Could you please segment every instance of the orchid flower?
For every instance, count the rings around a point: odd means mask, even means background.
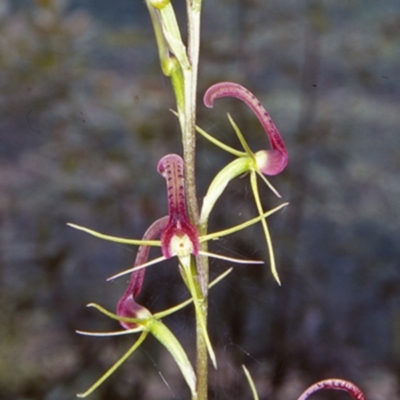
[[[344,391],[350,395],[355,400],[365,400],[364,394],[361,389],[351,382],[343,379],[337,378],[330,378],[323,380],[319,381],[313,384],[309,387],[299,396],[297,400],[307,400],[313,394],[321,390],[335,390]],[[259,398],[255,386],[254,382],[247,368],[243,365],[243,369],[251,389],[254,400],[259,400]]]
[[[299,396],[298,400],[307,400],[309,396],[318,391],[328,389],[344,391],[351,395],[354,400],[365,400],[364,393],[353,383],[349,381],[343,379],[337,378],[332,378],[330,379],[326,379],[315,383],[308,388]]]
[[[236,133],[243,148],[244,152],[235,149],[221,142],[200,128],[196,128],[199,133],[224,150],[238,157],[221,170],[213,180],[204,199],[200,217],[200,224],[206,227],[210,212],[218,199],[230,181],[236,177],[248,172],[250,173],[250,181],[257,209],[260,216],[264,214],[259,194],[257,179],[257,174],[277,196],[281,197],[274,187],[267,180],[264,175],[274,176],[283,171],[288,162],[288,154],[283,139],[268,113],[257,99],[249,90],[238,84],[230,82],[223,82],[210,86],[204,96],[204,104],[211,109],[215,99],[223,97],[235,97],[246,103],[256,115],[264,129],[270,142],[271,149],[252,152],[239,129],[228,113],[228,118]],[[263,217],[261,220],[268,248],[271,272],[279,285],[280,280],[277,272],[272,242],[267,223]]]
[[[182,373],[191,391],[192,398],[197,399],[196,386],[196,377],[192,366],[184,350],[174,335],[160,320],[180,310],[194,301],[191,298],[167,310],[153,314],[147,309],[136,302],[136,297],[139,293],[141,288],[142,278],[138,275],[142,274],[143,270],[133,272],[127,290],[118,304],[117,310],[117,314],[113,314],[102,307],[94,303],[88,304],[88,307],[92,307],[111,318],[119,321],[126,330],[113,332],[98,332],[76,331],[80,334],[90,336],[102,337],[119,336],[129,334],[141,333],[139,338],[117,362],[108,370],[87,390],[83,393],[76,395],[82,398],[86,397],[99,387],[106,379],[112,375],[143,342],[149,333],[151,334],[167,349],[174,359]],[[219,276],[209,284],[210,289],[214,286],[229,274],[232,270],[232,267]],[[139,258],[143,257],[143,253],[138,253]]]
[[[169,215],[157,220],[148,228],[142,240],[126,239],[107,235],[73,224],[68,224],[72,227],[86,232],[100,238],[120,243],[139,245],[138,255],[135,262],[134,267],[114,275],[107,280],[111,280],[129,273],[133,273],[126,292],[121,298],[117,307],[117,314],[122,318],[131,318],[136,315],[138,311],[143,311],[134,300],[140,291],[143,280],[143,274],[137,274],[144,268],[175,256],[178,258],[181,274],[193,300],[197,316],[202,327],[203,334],[211,360],[216,368],[216,359],[208,335],[205,321],[206,315],[201,305],[203,299],[199,283],[195,278],[196,273],[193,262],[193,256],[201,255],[243,264],[259,264],[263,261],[242,260],[200,250],[200,242],[221,237],[235,232],[260,221],[287,205],[285,203],[258,217],[226,230],[202,236],[198,236],[198,231],[189,220],[186,213],[184,175],[184,163],[181,157],[175,154],[170,154],[163,157],[159,162],[157,168],[158,172],[165,178],[167,186]],[[149,246],[161,246],[162,256],[148,262]],[[134,327],[131,322],[121,319],[124,328],[129,329]],[[153,240],[159,236],[161,240]]]
[[[264,261],[247,260],[239,259],[199,250],[199,243],[205,242],[211,240],[215,240],[241,230],[254,224],[271,215],[287,205],[289,203],[284,203],[267,212],[262,215],[230,228],[209,234],[199,236],[197,230],[191,223],[188,218],[186,213],[183,168],[183,161],[181,157],[175,154],[170,154],[163,157],[158,164],[158,170],[165,178],[167,183],[169,215],[161,218],[157,220],[150,226],[141,240],[137,239],[123,238],[104,234],[94,230],[72,223],[68,223],[67,225],[102,239],[122,244],[152,246],[161,247],[162,252],[162,256],[111,276],[108,280],[112,280],[135,271],[143,269],[175,256],[182,259],[191,255],[195,256],[199,254],[206,256],[231,262],[247,264],[260,264]],[[161,236],[161,240],[155,240],[156,236]],[[141,259],[147,259],[146,256]]]

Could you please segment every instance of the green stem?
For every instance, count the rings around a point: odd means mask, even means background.
[[[195,131],[196,123],[196,97],[199,55],[201,0],[187,0],[188,47],[188,56],[191,68],[187,70],[183,70],[185,99],[184,115],[182,127],[183,141],[183,151],[185,163],[186,177],[186,189],[188,213],[191,220],[197,227],[199,224],[199,212],[196,192],[195,169],[195,145],[196,135]],[[207,324],[208,296],[208,261],[207,257],[199,257],[196,258],[196,263],[204,298],[203,306],[204,314],[204,320],[196,319],[196,350],[197,388],[198,400],[207,400],[208,396],[208,357],[207,348],[203,332],[205,319]],[[207,244],[201,243],[202,250],[207,250]],[[206,233],[200,228],[200,235]]]
[[[199,400],[208,400],[208,354],[207,345],[203,333],[201,321],[198,317],[196,320],[196,360],[197,382],[197,392]],[[196,259],[196,263],[199,273],[200,278],[208,282],[208,258],[203,256],[198,256]],[[204,298],[202,304],[204,322],[206,331],[208,328],[208,289],[204,290],[203,291]],[[207,243],[201,243],[201,248],[207,251]]]
[[[187,48],[183,45],[174,12],[169,0],[157,2],[146,0],[147,4],[156,4],[157,11],[151,10],[152,19],[155,30],[163,72],[171,78],[177,102],[178,115],[180,126],[182,132],[183,156],[185,163],[185,176],[186,200],[189,218],[194,225],[198,227],[201,235],[206,233],[207,220],[199,228],[199,209],[197,201],[195,172],[196,118],[196,98],[200,40],[200,17],[202,0],[186,0],[187,12],[188,41]],[[198,382],[197,389],[200,400],[207,400],[208,376],[208,356],[206,343],[203,339],[205,327],[204,322],[207,317],[208,273],[208,258],[198,256],[195,261],[204,300],[203,305],[204,309],[203,318],[196,318],[197,346],[197,372]],[[207,251],[207,243],[201,243],[202,250]]]

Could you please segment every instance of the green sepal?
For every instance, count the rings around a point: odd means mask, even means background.
[[[67,223],[67,225],[75,229],[80,230],[98,238],[105,240],[123,244],[136,245],[158,246],[159,248],[161,245],[161,240],[143,240],[123,238],[118,237],[109,235],[106,235],[88,228],[80,226],[75,224]]]
[[[232,118],[230,114],[228,113],[227,115],[228,119],[232,126],[243,148],[248,156],[252,159],[254,165],[256,161],[254,154],[251,150],[247,142],[244,137],[239,128]]]
[[[200,242],[205,242],[211,240],[216,240],[224,236],[230,235],[257,223],[275,213],[289,204],[288,202],[281,204],[257,217],[246,221],[240,224],[234,226],[230,228],[204,235],[200,237]]]
[[[196,131],[212,143],[218,147],[219,147],[225,151],[237,157],[246,156],[246,152],[239,151],[227,145],[215,138],[204,130],[198,126],[196,126]]]
[[[268,227],[266,219],[262,217],[261,221],[267,245],[270,262],[270,266],[271,272],[273,276],[279,285],[282,285],[277,271],[275,258],[273,246],[271,236]],[[262,216],[264,212],[262,206],[258,189],[257,179],[257,175],[253,170],[250,174],[250,180],[253,193],[255,199],[256,207],[259,213],[260,217]]]
[[[243,157],[239,157],[234,160],[225,166],[215,177],[211,183],[209,187],[206,195],[203,200],[202,210],[201,208],[200,223],[202,224],[206,224],[208,220],[210,212],[211,212],[216,202],[223,192],[230,181],[235,178],[251,170],[252,166],[252,161],[250,157],[245,156]]]
[[[180,343],[172,332],[160,321],[153,318],[147,322],[146,327],[151,334],[169,351],[179,368],[191,391],[192,399],[197,399],[196,384],[196,376],[193,368],[188,358],[186,353]]]

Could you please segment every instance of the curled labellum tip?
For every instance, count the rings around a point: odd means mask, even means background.
[[[139,315],[144,310],[148,311],[142,306],[136,303],[135,298],[140,293],[142,286],[144,275],[144,270],[133,271],[128,286],[124,294],[118,302],[117,306],[116,315],[126,318],[140,318]],[[130,329],[134,328],[138,325],[136,324],[124,321],[120,321],[121,326],[126,329]],[[136,259],[140,258],[140,248]]]
[[[306,400],[314,393],[318,391],[328,389],[345,391],[352,396],[354,400],[365,400],[365,397],[362,391],[356,385],[349,381],[337,378],[332,378],[317,382],[312,385],[303,392],[297,400]]]
[[[264,129],[268,137],[271,146],[271,150],[260,151],[256,153],[256,160],[258,169],[266,175],[276,175],[283,171],[288,162],[288,154],[283,140],[271,117],[256,97],[249,90],[238,84],[230,82],[221,82],[211,86],[206,92],[203,99],[204,103],[207,107],[212,108],[215,99],[223,97],[234,97],[239,99],[246,103],[256,115]]]
[[[121,317],[128,318],[143,319],[150,318],[151,314],[149,310],[143,306],[137,303],[134,298],[132,293],[123,296],[118,303],[117,308],[117,315]],[[132,329],[137,327],[138,325],[135,323],[124,321],[119,321],[123,328],[128,329]]]
[[[138,304],[135,299],[139,294],[142,288],[145,271],[143,268],[132,272],[128,286],[125,292],[117,304],[116,314],[122,317],[129,318],[134,318],[138,319],[143,318],[147,318],[150,316],[150,312],[144,307]],[[143,240],[151,240],[158,237],[167,224],[168,219],[166,216],[155,221],[146,231],[143,237]],[[138,250],[134,264],[135,267],[139,266],[147,262],[149,254],[150,248],[148,245],[141,245]],[[121,325],[126,329],[132,329],[138,326],[137,324],[124,321],[120,321]]]
[[[139,294],[142,287],[144,276],[144,270],[140,270],[132,272],[128,286],[124,294],[120,299],[117,305],[116,315],[126,318],[134,318],[138,319],[150,316],[150,312],[144,307],[138,304],[135,299]],[[138,251],[135,262],[135,265],[139,265],[145,260],[147,260],[149,250],[149,246],[141,246]],[[119,321],[123,328],[130,329],[137,327],[137,324],[125,321]]]

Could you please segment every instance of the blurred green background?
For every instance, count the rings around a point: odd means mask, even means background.
[[[234,272],[210,294],[210,329],[219,359],[219,370],[211,374],[210,399],[251,399],[240,364],[245,363],[252,373],[262,399],[294,400],[309,383],[330,376],[352,379],[365,390],[369,400],[398,399],[400,372],[400,249],[399,244],[400,182],[400,8],[397,0],[303,0],[204,0],[204,7],[199,89],[198,123],[205,129],[230,145],[240,148],[225,115],[229,111],[256,151],[268,144],[258,122],[245,105],[236,100],[219,100],[211,111],[200,103],[207,86],[224,79],[241,83],[253,91],[267,108],[281,132],[289,149],[290,163],[285,172],[271,180],[291,206],[269,219],[283,287],[276,286],[267,266],[235,266]],[[139,238],[153,220],[166,214],[165,181],[156,172],[157,159],[169,152],[181,153],[178,122],[168,110],[175,105],[169,81],[161,74],[151,25],[144,2],[135,0],[0,0],[0,400],[67,400],[86,389],[130,346],[134,338],[90,338],[77,335],[74,330],[117,330],[119,325],[84,306],[93,300],[112,310],[125,289],[126,279],[106,283],[105,278],[132,265],[136,248],[100,241],[66,226],[69,221],[111,234]],[[151,340],[89,398],[95,400],[156,399],[188,399],[188,393],[171,359],[157,343]],[[148,268],[140,302],[156,312],[187,297],[174,262]],[[227,227],[256,215],[248,179],[238,179],[231,183],[212,214],[211,231]],[[259,225],[210,245],[213,251],[233,256],[268,259],[261,229]],[[200,202],[214,174],[232,158],[199,137],[197,159]],[[193,355],[192,313],[189,309],[165,320]],[[266,209],[280,203],[264,186],[261,195]],[[210,263],[213,277],[231,265],[215,260]],[[174,2],[184,31],[184,0]]]

